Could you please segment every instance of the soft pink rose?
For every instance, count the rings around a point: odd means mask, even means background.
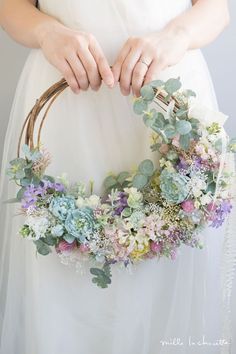
[[[190,213],[193,212],[194,208],[195,210],[194,203],[192,200],[187,200],[181,203],[182,208],[186,213]]]
[[[157,253],[161,251],[161,245],[156,242],[152,241],[151,240],[150,248],[152,252]]]
[[[66,242],[68,241],[62,240],[64,241],[60,241],[60,242],[56,248],[56,250],[58,253],[69,252],[73,250],[73,249],[77,247],[77,245],[76,240],[71,243]]]

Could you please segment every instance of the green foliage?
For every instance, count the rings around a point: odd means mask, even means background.
[[[176,128],[177,132],[181,135],[185,135],[189,133],[190,133],[191,129],[192,131],[192,126],[190,122],[185,120],[180,120],[176,122]]]
[[[164,129],[164,134],[165,134],[167,138],[173,138],[176,134],[177,133],[175,127],[173,125],[169,124],[167,124]]]
[[[148,105],[147,101],[142,98],[137,98],[134,103],[133,108],[135,113],[139,115],[143,114],[143,112],[147,110],[148,106]]]
[[[122,185],[123,185],[123,184],[129,176],[129,172],[125,171],[123,171],[119,173],[116,179],[119,184]]]
[[[133,187],[138,188],[136,189],[141,189],[145,187],[148,184],[149,180],[148,176],[140,173],[137,173],[134,177],[132,183]]]
[[[170,79],[166,82],[164,87],[165,87],[166,92],[170,95],[174,94],[177,91],[181,88],[181,85],[180,78],[174,79],[170,78],[172,79]]]
[[[155,96],[155,93],[151,85],[146,85],[142,86],[142,87],[140,91],[142,98],[147,101],[152,101]]]
[[[190,134],[185,134],[187,135],[181,135],[179,140],[180,146],[183,150],[188,150],[190,145],[190,138],[191,138]]]
[[[154,165],[152,161],[148,159],[144,160],[140,163],[140,164],[138,168],[138,169],[141,174],[149,177],[153,175],[154,169]]]
[[[97,284],[98,287],[103,288],[107,288],[110,283],[111,285],[111,279],[112,275],[111,273],[111,269],[110,265],[105,263],[102,268],[103,269],[97,268],[90,268],[90,273],[96,277],[94,277],[92,278],[92,282],[96,284]]]
[[[16,197],[18,201],[20,201],[24,198],[23,197],[25,191],[25,187],[23,187],[20,189],[19,190],[17,193],[17,197]]]
[[[30,147],[29,146],[25,144],[22,148],[22,152],[24,153],[26,159],[30,161],[34,161],[33,162],[39,159],[42,155],[38,148],[30,149]]]
[[[41,240],[35,240],[33,241],[36,246],[37,252],[42,255],[45,255],[43,256],[50,254],[48,253],[52,253],[51,252],[50,246],[45,243],[40,239]]]
[[[109,176],[105,178],[104,183],[105,189],[108,190],[114,187],[115,187],[115,186],[117,183],[117,181],[115,177],[113,176]]]
[[[161,80],[154,80],[152,81],[148,84],[155,88],[160,88],[164,86],[164,82]]]
[[[45,243],[50,246],[55,246],[57,243],[57,239],[50,234],[49,235],[48,233],[44,239],[44,243]]]

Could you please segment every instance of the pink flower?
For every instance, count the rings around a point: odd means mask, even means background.
[[[215,211],[217,207],[216,206],[213,202],[212,202],[208,204],[207,207],[207,211],[212,212],[214,212]]]
[[[194,208],[195,210],[194,203],[192,200],[187,200],[181,203],[182,208],[186,213],[190,213],[193,212]]]
[[[160,252],[162,247],[161,246],[161,245],[156,242],[152,241],[151,240],[150,248],[152,251],[152,252],[156,253]]]
[[[72,250],[77,247],[77,245],[76,240],[71,243],[66,242],[68,241],[63,240],[62,242],[61,240],[56,248],[57,253],[61,253],[73,251]]]
[[[82,253],[85,253],[89,251],[89,246],[85,244],[81,244],[79,247],[79,251]]]
[[[172,141],[172,145],[177,146],[175,147],[180,147],[180,145],[179,141],[180,135],[179,134],[175,136]]]
[[[163,154],[166,154],[169,150],[169,146],[166,144],[162,144],[160,148],[159,147],[159,152]]]

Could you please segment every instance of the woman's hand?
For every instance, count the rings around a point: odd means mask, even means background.
[[[140,96],[140,89],[144,83],[145,84],[157,78],[160,72],[169,66],[171,66],[179,62],[189,48],[189,39],[187,33],[182,29],[175,29],[175,31],[165,30],[144,37],[129,38],[122,48],[112,69],[116,83],[119,81],[121,91],[123,95],[129,95],[132,86],[132,91],[135,96]]]
[[[60,24],[52,24],[46,31],[44,26],[42,33],[41,31],[39,40],[40,46],[47,60],[59,70],[73,91],[78,94],[80,90],[87,90],[89,86],[94,90],[98,90],[102,80],[109,87],[113,87],[114,83],[114,79],[113,74],[101,48],[96,39],[93,35],[80,31],[76,31],[68,28]]]

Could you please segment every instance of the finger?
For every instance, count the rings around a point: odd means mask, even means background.
[[[127,41],[123,47],[118,55],[118,56],[113,66],[112,65],[112,70],[114,77],[115,83],[118,83],[120,78],[121,70],[122,65],[125,59],[128,55],[130,51],[130,43]]]
[[[99,74],[98,69],[96,62],[94,58],[90,52],[88,48],[88,46],[83,46],[83,48],[79,51],[78,55],[86,71],[89,81],[89,83],[92,89],[94,90],[98,90],[101,84],[101,78]]]
[[[137,50],[136,48],[131,50],[126,58],[123,63],[121,70],[120,81],[120,85],[121,91],[123,95],[129,95],[130,93],[130,87],[132,80],[132,74],[135,66],[140,57],[141,53],[141,50]]]
[[[110,67],[106,58],[104,55],[102,50],[99,44],[95,41],[90,44],[89,48],[97,64],[98,69],[102,79],[107,86],[109,87],[113,87],[114,85],[114,77]]]
[[[143,84],[145,77],[146,74],[148,70],[148,66],[140,60],[140,61],[137,62],[133,71],[132,80],[132,91],[135,96],[138,97],[140,96],[140,90]],[[147,63],[151,61],[149,60],[145,60],[143,61]]]
[[[76,54],[77,53],[71,53],[71,54],[67,56],[67,60],[69,63],[73,71],[80,88],[83,90],[87,90],[89,86],[89,82],[86,71],[83,66],[80,60]]]
[[[145,77],[144,84],[145,85],[154,80],[157,79],[160,72],[164,70],[167,66],[165,62],[161,60],[155,59],[151,64],[149,67],[149,68]]]
[[[65,59],[64,61],[58,64],[58,68],[60,72],[61,72],[63,76],[74,93],[78,94],[80,92],[80,88],[77,81],[72,69],[69,64]]]

